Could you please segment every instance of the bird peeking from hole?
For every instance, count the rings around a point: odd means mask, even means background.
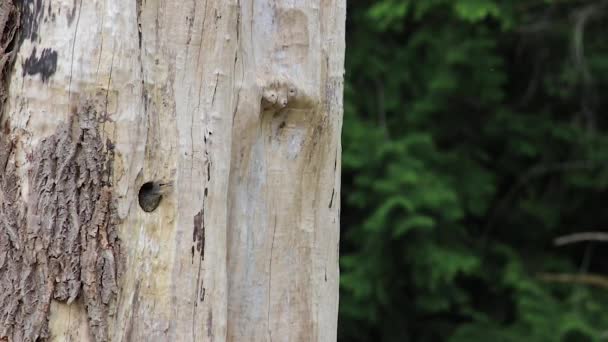
[[[159,205],[164,195],[166,195],[170,192],[173,187],[173,182],[147,182],[142,185],[138,194],[139,202],[140,207],[146,212],[151,212],[155,210]]]

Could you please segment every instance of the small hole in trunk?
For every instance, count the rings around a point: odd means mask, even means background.
[[[162,199],[162,193],[161,184],[156,182],[145,182],[141,187],[139,191],[138,198],[140,207],[146,212],[153,212],[159,205]]]

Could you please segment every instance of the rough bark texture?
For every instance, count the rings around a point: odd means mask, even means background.
[[[0,118],[0,204],[0,335],[16,341],[42,339],[65,341],[335,341],[338,301],[338,246],[345,0],[197,0],[177,1],[143,0],[19,0],[21,33],[12,45],[2,38],[7,63],[14,54],[16,59],[5,90],[7,102]],[[139,187],[148,182],[172,184],[155,210],[147,212],[138,206]],[[0,23],[17,23],[15,16],[4,16],[6,0],[0,0]]]
[[[48,318],[51,299],[71,304],[82,293],[92,335],[98,341],[107,341],[107,323],[109,307],[117,292],[117,269],[116,261],[119,257],[119,246],[115,229],[116,225],[110,180],[111,154],[107,153],[97,130],[96,113],[93,107],[87,105],[79,109],[70,123],[61,126],[57,133],[42,140],[30,158],[28,202],[22,201],[20,181],[15,174],[15,164],[10,155],[10,148],[4,149],[0,154],[6,160],[0,180],[0,215],[3,225],[0,236],[0,336],[9,337],[10,341],[29,341],[44,340],[48,338]]]

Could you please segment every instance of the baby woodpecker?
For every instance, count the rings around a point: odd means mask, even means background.
[[[143,184],[138,194],[140,207],[146,212],[151,212],[155,210],[159,205],[164,195],[168,194],[171,190],[173,186],[173,182],[161,183],[163,182],[148,182]]]

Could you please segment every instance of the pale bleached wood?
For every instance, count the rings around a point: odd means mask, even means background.
[[[82,103],[92,103],[98,111],[99,132],[114,145],[112,187],[117,216],[123,274],[106,329],[110,341],[335,341],[337,324],[340,176],[345,0],[192,0],[178,1],[144,0],[43,0],[25,1],[35,22],[36,37],[27,36],[19,47],[0,127],[8,127],[4,134],[15,146],[9,161],[19,176],[23,201],[27,202],[32,151],[73,117],[81,114]],[[50,310],[51,341],[93,341],[82,300],[69,303],[53,301]],[[174,186],[155,212],[144,213],[137,204],[137,192],[145,181],[173,182]],[[49,76],[23,66],[30,56],[39,58],[45,48],[58,54]]]
[[[238,65],[242,71],[242,85],[233,129],[233,152],[230,184],[229,249],[228,257],[229,301],[228,341],[285,341],[335,341],[338,300],[338,251],[340,175],[340,136],[342,117],[342,93],[345,1],[252,1],[248,6],[242,5]],[[297,92],[295,104],[289,104],[287,109],[275,112],[271,110],[260,115],[260,100],[253,89],[269,85],[272,90],[277,83],[279,91],[294,86]]]

